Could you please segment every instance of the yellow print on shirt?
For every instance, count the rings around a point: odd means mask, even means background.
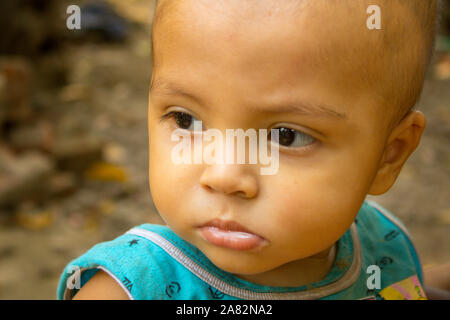
[[[379,294],[386,300],[427,300],[423,289],[416,275],[411,277],[410,277],[389,286],[382,290]]]

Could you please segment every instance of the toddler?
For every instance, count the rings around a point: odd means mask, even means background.
[[[153,68],[148,109],[150,190],[156,207],[167,225],[142,224],[113,240],[98,244],[69,264],[62,274],[57,294],[59,299],[424,299],[422,270],[416,251],[405,227],[389,212],[377,204],[366,200],[366,195],[381,195],[390,189],[407,159],[418,145],[425,126],[425,115],[412,109],[419,99],[434,43],[437,0],[409,0],[164,0],[158,2],[153,25]],[[174,149],[180,144],[173,139],[175,132],[183,132],[186,146],[213,129],[219,134],[231,129],[268,130],[272,156],[276,150],[278,165],[275,174],[260,174],[261,163],[177,163],[173,161]],[[230,154],[230,148],[216,148],[213,153]]]

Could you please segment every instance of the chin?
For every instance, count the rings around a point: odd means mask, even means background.
[[[228,254],[224,254],[223,252],[207,252],[203,251],[210,261],[219,268],[229,273],[240,275],[252,275],[262,273],[271,270],[277,266],[267,266],[262,263],[258,258],[254,256],[250,257],[244,255],[240,252]]]
[[[214,264],[218,267],[224,271],[238,276],[241,275],[253,275],[262,273],[269,270],[261,270],[261,268],[257,266],[253,268],[248,266],[248,265],[243,266],[235,265],[230,265]]]

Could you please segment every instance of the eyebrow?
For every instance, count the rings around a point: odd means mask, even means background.
[[[255,112],[280,113],[295,113],[307,116],[347,119],[347,114],[335,110],[335,108],[324,104],[317,103],[297,102],[298,103],[287,105],[279,105],[267,107],[249,107],[250,111]],[[156,80],[151,82],[150,91],[157,91],[161,94],[166,95],[181,96],[189,99],[199,104],[203,104],[202,100],[193,94],[176,85],[160,80]]]
[[[203,101],[199,98],[193,94],[190,93],[178,86],[161,80],[155,80],[151,82],[150,91],[155,91],[159,92],[159,94],[175,96],[182,96],[189,99],[194,101],[200,104],[203,104]]]

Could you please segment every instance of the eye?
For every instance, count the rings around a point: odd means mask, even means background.
[[[173,118],[176,123],[176,125],[180,128],[187,130],[193,131],[194,129],[194,121],[199,121],[198,119],[191,115],[184,112],[176,111],[172,111],[160,117],[162,121],[169,118]]]
[[[308,146],[316,141],[316,139],[305,133],[289,128],[283,127],[273,129],[278,130],[279,135],[279,139],[278,144],[286,147],[297,148]],[[272,141],[272,136],[271,139]]]

